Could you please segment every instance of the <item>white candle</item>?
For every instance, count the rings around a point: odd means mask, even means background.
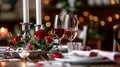
[[[41,0],[36,0],[36,25],[41,25],[42,23],[42,15],[41,12],[42,14],[41,9],[42,11],[41,6]]]
[[[23,21],[24,23],[28,23],[29,21],[29,0],[23,0]]]

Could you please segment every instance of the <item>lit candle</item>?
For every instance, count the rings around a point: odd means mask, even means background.
[[[20,53],[19,52],[19,56],[22,58],[27,58],[30,54],[30,53],[24,50]]]
[[[23,0],[23,21],[24,23],[28,23],[29,21],[29,0]]]
[[[5,36],[8,34],[8,29],[3,27],[1,27],[0,30],[0,36],[4,37]]]
[[[42,15],[41,12],[42,14],[41,9],[42,11],[41,6],[41,0],[36,0],[36,25],[41,25],[42,23]]]

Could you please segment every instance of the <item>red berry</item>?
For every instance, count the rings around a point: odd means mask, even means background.
[[[60,53],[55,53],[52,55],[52,59],[57,58],[62,58],[64,56]]]

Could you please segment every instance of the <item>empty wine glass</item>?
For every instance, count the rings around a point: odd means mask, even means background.
[[[72,41],[76,38],[77,34],[78,28],[77,16],[75,15],[66,15],[64,19],[65,24],[66,36],[68,40],[72,43]]]
[[[64,36],[65,34],[64,23],[60,16],[58,15],[55,16],[54,29],[54,33],[59,40],[59,45],[61,45],[61,40]]]

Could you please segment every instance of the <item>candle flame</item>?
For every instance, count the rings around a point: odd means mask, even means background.
[[[0,32],[5,32],[5,28],[3,26],[0,30],[2,31]]]
[[[0,30],[0,37],[6,37],[4,36],[8,35],[8,29],[4,27],[1,27]]]

